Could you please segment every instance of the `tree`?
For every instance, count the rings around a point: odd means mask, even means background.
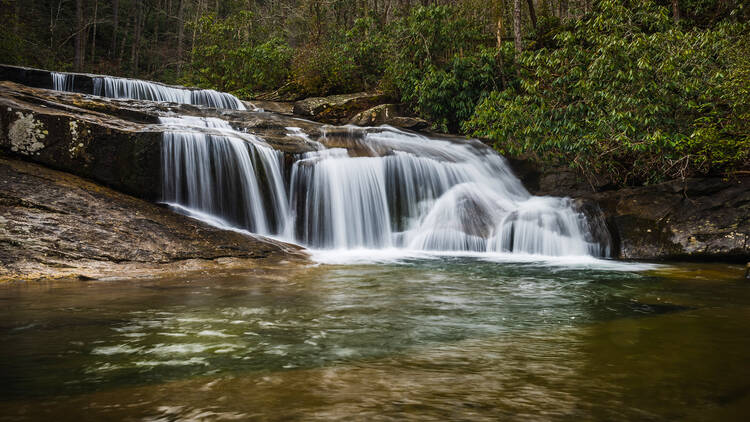
[[[514,44],[516,52],[520,53],[522,51],[521,26],[521,0],[514,0],[513,17],[513,22]]]
[[[76,0],[76,26],[74,38],[74,46],[75,50],[74,63],[74,70],[78,72],[82,71],[83,67],[83,59],[84,53],[83,48],[84,27],[83,20],[83,0]]]

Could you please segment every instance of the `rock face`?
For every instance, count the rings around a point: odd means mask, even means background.
[[[315,146],[302,138],[290,136],[287,127],[299,127],[314,140],[321,135],[320,124],[275,114],[232,110],[219,111],[198,106],[148,102],[133,100],[117,100],[80,94],[33,88],[9,82],[0,82],[0,150],[54,168],[92,179],[126,193],[149,200],[160,198],[160,184],[155,182],[161,179],[161,155],[163,126],[159,122],[159,117],[180,114],[208,117],[222,117],[237,127],[260,135],[275,148],[288,153],[290,160],[296,154],[313,150]]]
[[[250,268],[282,261],[304,262],[306,255],[297,247],[261,237],[217,229],[148,202],[109,189],[69,174],[51,170],[35,164],[0,158],[0,280],[70,277],[79,276],[89,278],[147,276],[209,268]]]
[[[597,193],[589,196],[600,204],[620,240],[620,255],[624,258],[720,259],[747,261],[750,257],[750,178],[727,181],[717,178],[701,178],[667,182],[656,185]]]
[[[366,93],[361,93],[337,95],[323,97],[313,97],[301,100],[295,102],[293,108],[293,114],[318,121],[331,124],[346,124],[352,117],[358,113],[384,103],[387,102],[387,96],[379,93]]]
[[[550,169],[540,172],[525,160],[510,160],[516,173],[532,193],[540,195],[574,196],[591,221],[603,219],[613,237],[614,256],[629,259],[718,259],[745,262],[750,258],[750,177],[741,177],[731,180],[724,180],[718,177],[693,178],[682,181],[678,180],[647,186],[604,190],[608,188],[581,180],[569,169]]]
[[[401,107],[396,104],[382,104],[361,112],[350,119],[349,124],[360,126],[378,126],[383,124],[407,129],[416,130],[427,128],[430,124],[425,120],[414,117],[408,117],[403,115]]]

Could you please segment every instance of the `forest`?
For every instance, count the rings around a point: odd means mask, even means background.
[[[728,178],[749,172],[750,145],[750,7],[741,0],[456,0],[266,0],[0,0],[0,59],[2,63],[58,70],[116,75],[227,91],[245,99],[259,98],[290,101],[306,97],[365,91],[382,91],[432,123],[432,130],[483,138],[506,156],[523,157],[544,165],[569,165],[588,179],[615,185],[638,185],[698,175],[720,175]]]

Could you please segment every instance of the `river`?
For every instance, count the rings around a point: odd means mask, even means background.
[[[593,259],[522,259],[505,255],[457,256],[424,255],[397,259],[364,255],[359,260],[346,256],[347,266],[328,263],[278,269],[256,269],[243,272],[183,275],[165,279],[152,279],[19,283],[0,286],[0,420],[397,420],[740,420],[750,412],[750,330],[750,289],[739,266],[719,264],[646,264]],[[343,257],[329,251],[313,257],[322,262],[335,262]]]

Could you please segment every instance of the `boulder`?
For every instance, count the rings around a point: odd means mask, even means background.
[[[701,177],[670,181],[653,185],[634,187],[616,187],[604,179],[586,180],[568,167],[540,167],[524,157],[517,157],[508,160],[515,173],[531,193],[538,195],[568,196],[597,206],[612,236],[613,256],[623,258],[634,259],[722,260],[744,262],[750,260],[750,177],[741,175],[729,180],[718,177]],[[588,205],[581,209],[590,218],[591,209]]]
[[[420,130],[428,127],[429,123],[425,120],[415,117],[403,116],[402,109],[398,104],[382,104],[356,114],[348,123],[359,126],[371,126],[388,125],[413,130]]]
[[[120,107],[105,99],[91,100],[77,94],[63,93],[26,87],[9,82],[0,82],[0,149],[29,160],[95,180],[124,192],[148,199],[157,199],[159,185],[152,182],[160,179],[160,161],[161,133],[154,124],[159,121],[157,115],[125,107]]]
[[[363,92],[361,93],[335,95],[324,97],[313,97],[300,100],[295,102],[293,108],[293,114],[313,120],[330,124],[345,124],[351,120],[355,115],[363,111],[384,103],[388,100],[387,96],[381,93],[369,93]]]

